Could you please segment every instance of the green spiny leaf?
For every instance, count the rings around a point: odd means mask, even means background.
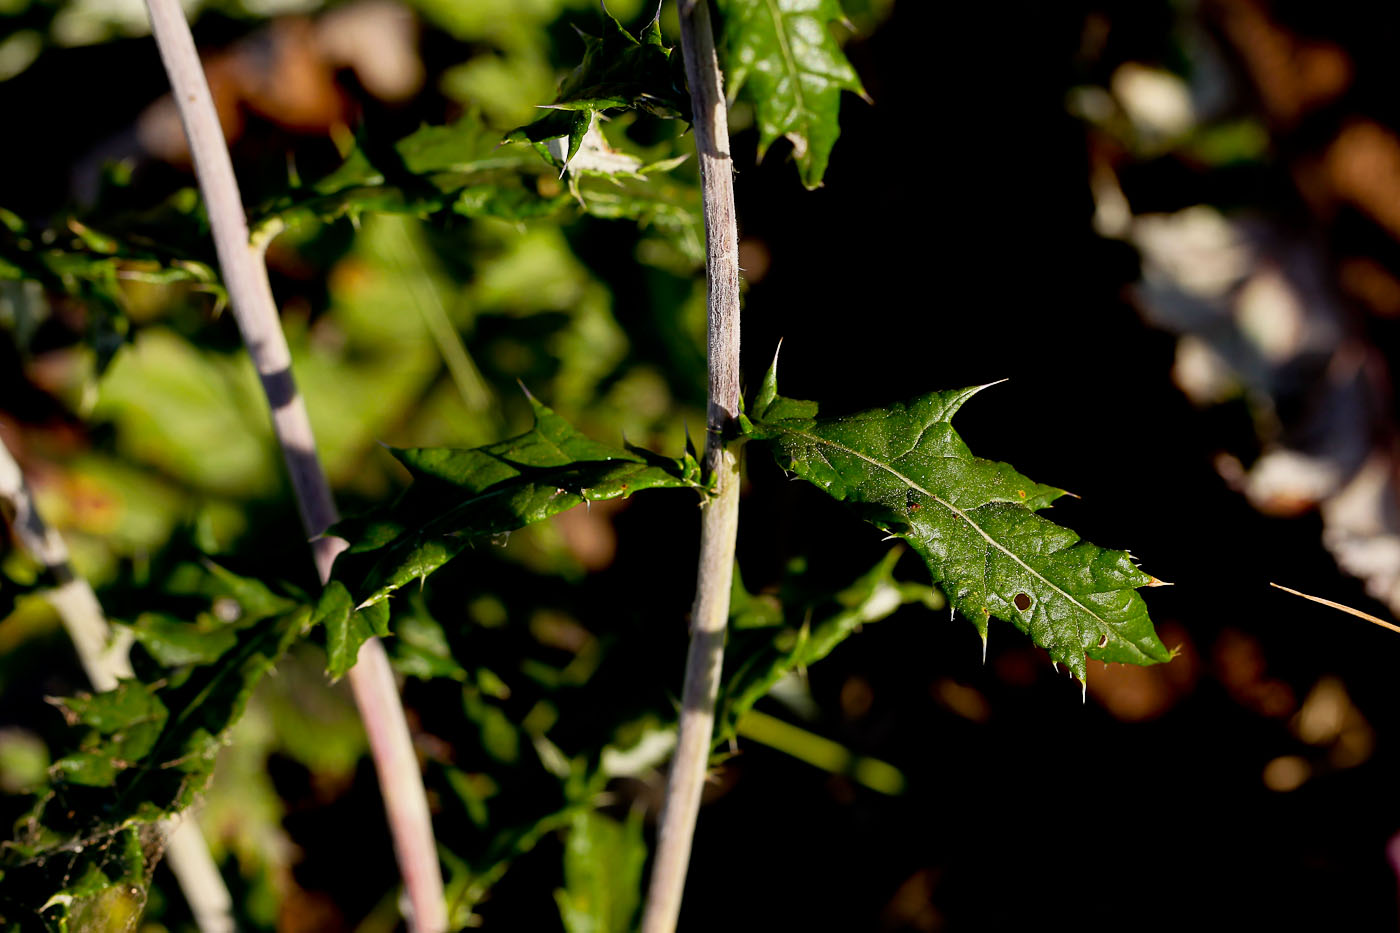
[[[332,580],[327,585],[312,616],[312,624],[324,624],[326,632],[327,670],[337,679],[354,666],[361,646],[371,637],[389,635],[387,603],[373,604],[357,611],[348,588],[340,580]]]
[[[809,188],[819,187],[839,131],[838,115],[842,89],[866,96],[858,77],[829,30],[831,22],[844,19],[838,0],[719,0],[725,18],[724,70],[729,83],[728,94],[732,100],[742,91],[754,104],[760,134],[759,149],[760,158],[775,139],[785,136],[792,142],[802,181]]]
[[[679,58],[662,41],[658,19],[654,19],[634,38],[615,17],[605,11],[603,36],[597,38],[579,31],[585,46],[583,59],[561,86],[555,101],[547,107],[552,111],[531,124],[514,129],[504,138],[507,142],[530,141],[549,160],[566,167],[576,155],[597,114],[610,109],[639,109],[664,117],[688,117],[689,104]],[[557,161],[541,144],[556,137],[568,140],[562,159]]]
[[[691,455],[672,460],[635,447],[619,448],[590,440],[532,397],[535,423],[530,431],[498,443],[474,449],[430,448],[395,450],[394,454],[413,474],[415,483],[392,505],[341,522],[331,531],[351,543],[337,560],[333,574],[338,583],[328,587],[314,618],[327,624],[332,675],[346,672],[371,626],[355,618],[406,584],[421,580],[476,541],[510,532],[586,502],[625,497],[642,490],[657,488],[703,489],[698,462]],[[387,607],[374,610],[385,614],[382,625],[387,629]]]
[[[1036,514],[1063,493],[1058,489],[1031,482],[1006,464],[974,457],[949,422],[961,405],[982,387],[931,393],[906,403],[836,418],[818,418],[818,405],[777,395],[775,359],[750,415],[749,436],[768,442],[780,465],[817,485],[879,527],[910,542],[956,608],[974,621],[984,639],[991,615],[1010,621],[1084,681],[1087,656],[1102,661],[1153,665],[1172,657],[1157,637],[1137,588],[1159,583],[1136,566],[1126,552],[1102,549]]]

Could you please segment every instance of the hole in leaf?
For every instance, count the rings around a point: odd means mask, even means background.
[[[1103,648],[1107,646],[1109,639],[1109,635],[1106,631],[1102,637],[1097,647],[1099,648]]]
[[[1026,593],[1017,593],[1013,600],[1016,608],[1020,611],[1024,611],[1031,607],[1032,600]]]

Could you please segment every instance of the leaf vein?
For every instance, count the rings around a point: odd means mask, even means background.
[[[859,451],[834,441],[791,428],[775,425],[779,430],[805,439],[819,449],[822,444],[846,452],[888,472],[915,490],[924,494],[964,521],[984,539],[988,548],[984,553],[984,560],[989,559],[990,549],[994,548],[1009,558],[1031,575],[1045,584],[1091,618],[1111,637],[1116,633],[1113,627],[1104,619],[1008,549],[989,534],[964,511],[955,505],[921,486],[911,478],[900,472],[893,467]],[[823,459],[830,463],[823,452]]]

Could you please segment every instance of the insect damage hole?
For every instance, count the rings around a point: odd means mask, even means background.
[[[1023,612],[1030,608],[1032,601],[1029,595],[1025,593],[1017,593],[1013,600],[1016,609]]]

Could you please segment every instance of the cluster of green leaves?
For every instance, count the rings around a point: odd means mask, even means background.
[[[582,61],[564,81],[554,102],[548,105],[550,113],[532,123],[510,131],[506,141],[530,141],[547,158],[566,168],[578,153],[586,135],[600,114],[617,109],[639,109],[658,116],[689,118],[690,108],[681,56],[663,42],[660,25],[660,6],[654,19],[634,38],[613,15],[605,13],[602,37],[579,33],[585,45]],[[566,140],[562,154],[557,159],[543,143],[560,137]]]
[[[500,137],[471,112],[450,126],[426,126],[390,145],[363,135],[338,169],[314,183],[273,200],[254,212],[253,241],[266,241],[287,229],[376,213],[399,213],[424,218],[443,213],[466,218],[496,218],[517,222],[555,218],[563,220],[578,212],[608,219],[629,219],[655,228],[695,262],[703,258],[695,231],[700,223],[698,193],[692,182],[672,180],[671,173],[682,161],[670,158],[644,164],[638,157],[621,154],[607,166],[596,160],[573,176],[567,188],[556,181],[525,146],[500,146]]]
[[[758,129],[760,158],[777,139],[788,138],[804,186],[820,187],[839,133],[840,96],[843,90],[866,96],[862,84],[830,29],[833,23],[846,21],[838,0],[723,0],[722,68],[731,102],[741,96],[753,105]],[[664,117],[689,118],[689,103],[680,55],[663,43],[659,5],[656,16],[634,37],[610,14],[605,15],[601,38],[580,33],[586,46],[582,61],[561,86],[546,115],[509,133],[506,140],[533,142],[542,154],[563,169],[571,164],[600,115],[616,109],[638,109]],[[559,152],[552,151],[543,144],[552,139],[565,140]]]
[[[748,594],[737,571],[730,609],[730,630],[726,647],[725,670],[717,703],[715,746],[736,739],[740,721],[780,680],[827,657],[831,651],[863,625],[883,619],[902,606],[917,604],[933,609],[943,608],[944,602],[936,590],[924,584],[896,580],[894,571],[903,549],[893,547],[879,563],[839,591],[831,592],[816,588],[800,559],[791,567],[775,594]]]
[[[190,565],[173,588],[207,607],[192,623],[163,614],[145,613],[130,628],[158,666],[152,677],[123,681],[114,691],[55,700],[77,737],[76,748],[52,763],[45,784],[35,790],[32,804],[16,825],[16,838],[0,846],[0,917],[18,924],[22,917],[38,915],[59,928],[115,909],[113,898],[140,901],[164,838],[161,820],[190,806],[204,790],[229,727],[237,720],[258,681],[269,672],[306,626],[310,611],[298,594],[279,595],[256,581],[240,578],[212,565],[206,568]]]

